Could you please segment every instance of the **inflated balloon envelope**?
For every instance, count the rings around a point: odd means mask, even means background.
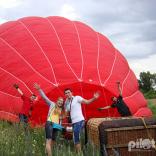
[[[39,96],[39,101],[34,104],[34,108],[32,114],[31,121],[36,124],[44,123],[47,115],[48,107],[40,97],[37,91],[33,88],[33,84],[36,82],[40,84],[42,88],[51,100],[55,101],[58,96],[64,96],[63,92],[65,88],[72,88],[74,95],[79,95],[87,99],[92,97],[94,92],[100,91],[101,95],[99,99],[90,105],[83,105],[83,112],[86,119],[93,117],[98,117],[119,116],[119,115],[116,109],[112,109],[101,111],[101,112],[96,109],[99,107],[103,107],[111,104],[110,96],[118,96],[118,92],[116,84],[116,81],[120,81],[123,94],[124,100],[130,109],[133,115],[140,116],[150,116],[152,115],[151,111],[147,108],[147,102],[138,88],[138,83],[136,77],[123,56],[111,43],[107,38],[83,23],[76,21],[71,21],[65,18],[56,16],[47,18],[37,17],[30,17],[22,18],[16,21],[11,21],[0,25],[0,107],[0,118],[14,121],[18,120],[18,114],[22,105],[22,101],[17,91],[13,88],[13,84],[17,83],[25,94],[29,97],[33,92]]]

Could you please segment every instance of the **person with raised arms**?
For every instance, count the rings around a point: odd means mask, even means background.
[[[34,89],[35,87],[39,92],[41,96],[49,107],[49,111],[47,116],[47,120],[45,125],[46,141],[46,145],[45,149],[48,156],[52,156],[52,148],[54,143],[55,143],[58,131],[62,128],[63,128],[59,123],[60,116],[62,115],[63,102],[63,100],[64,102],[63,97],[58,97],[57,101],[55,102],[51,101],[45,94],[43,90],[41,88],[39,84],[35,83],[34,85]]]

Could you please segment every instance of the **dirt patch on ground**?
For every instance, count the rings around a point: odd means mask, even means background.
[[[156,99],[147,99],[148,101],[156,105]]]

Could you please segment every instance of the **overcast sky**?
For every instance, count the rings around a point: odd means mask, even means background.
[[[143,71],[149,71],[152,73],[156,73],[156,0],[0,0],[0,24],[11,20],[15,20],[27,16],[40,16],[44,17],[51,16],[62,16],[68,18],[72,20],[77,20],[83,22],[91,27],[95,30],[105,35],[113,44],[126,58],[131,68],[135,73],[138,78],[139,73]]]

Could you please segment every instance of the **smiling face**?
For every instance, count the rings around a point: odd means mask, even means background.
[[[34,95],[30,96],[30,100],[33,101],[35,101],[37,99],[36,95],[32,94]]]
[[[66,98],[71,99],[73,95],[71,90],[69,89],[65,89],[64,93],[66,97]]]
[[[64,100],[62,99],[64,98],[60,97],[58,98],[56,103],[58,107],[62,107],[63,105]]]

